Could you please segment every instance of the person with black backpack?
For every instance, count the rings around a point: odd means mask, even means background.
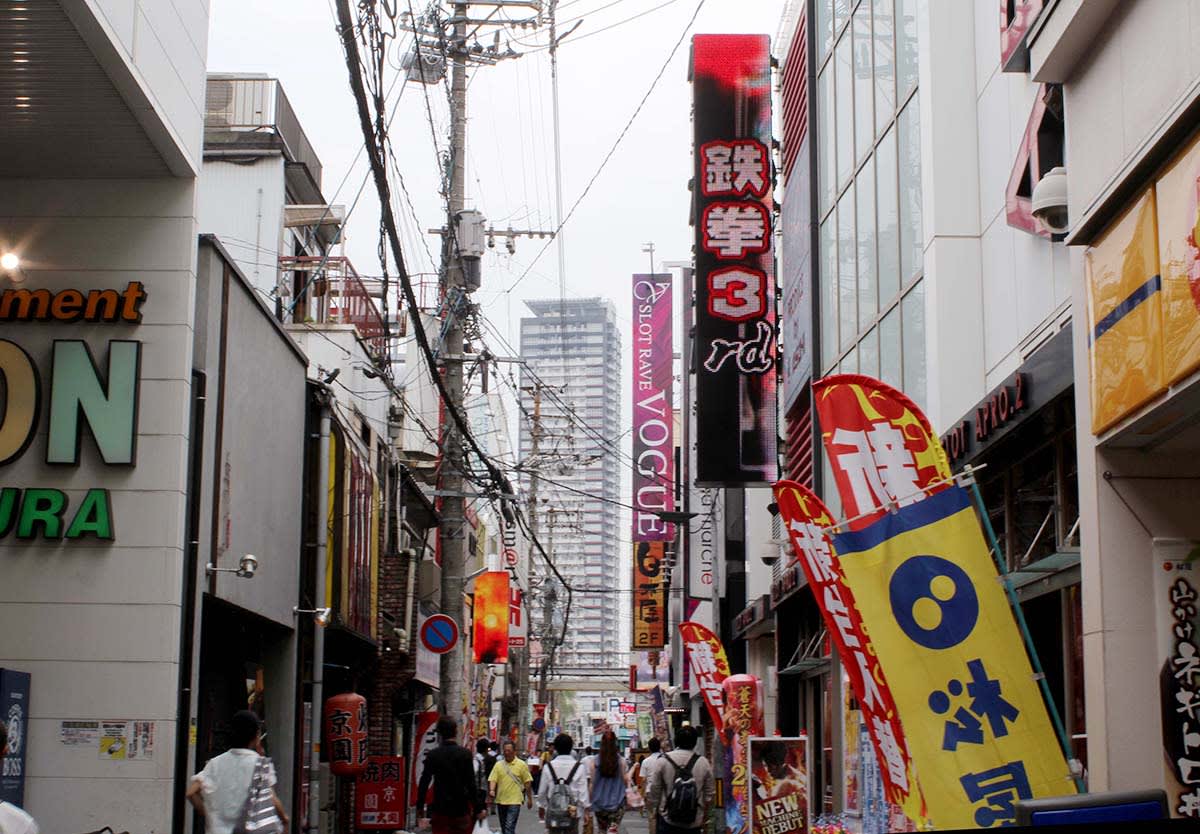
[[[487,738],[480,737],[476,743],[476,752],[474,756],[475,782],[479,802],[478,807],[483,808],[488,808],[489,778],[497,762],[497,757],[491,752],[491,744]]]
[[[589,796],[588,773],[586,765],[572,757],[573,739],[568,734],[560,734],[554,740],[552,745],[556,756],[545,764],[537,794],[539,817],[545,824],[548,834],[578,834],[580,821],[587,813]]]
[[[674,739],[675,749],[663,755],[661,763],[647,785],[647,804],[657,815],[656,834],[689,834],[700,831],[704,826],[714,798],[715,784],[711,765],[705,757],[695,751],[698,735],[694,727],[685,725],[676,731]]]

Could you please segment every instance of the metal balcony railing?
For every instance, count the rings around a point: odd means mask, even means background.
[[[290,161],[304,165],[318,189],[321,183],[322,166],[316,153],[304,132],[279,82],[274,78],[212,75],[208,78],[205,109],[205,148],[233,147],[242,148],[281,145]]]
[[[387,358],[387,328],[375,300],[382,290],[370,286],[357,273],[347,257],[342,257],[284,256],[279,259],[281,287],[290,288],[294,302],[291,321],[325,324],[351,324],[378,357]]]

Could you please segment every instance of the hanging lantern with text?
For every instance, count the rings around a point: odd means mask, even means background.
[[[479,576],[475,583],[473,629],[473,659],[475,663],[506,663],[508,658],[510,597],[509,592],[510,578],[507,571],[488,571]]]
[[[366,769],[368,754],[367,700],[357,693],[345,693],[330,697],[324,703],[324,725],[330,771],[339,776],[357,776]]]

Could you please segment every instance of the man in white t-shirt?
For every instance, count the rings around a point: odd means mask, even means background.
[[[649,753],[641,764],[639,775],[640,786],[644,797],[647,795],[650,786],[657,777],[657,770],[663,766],[663,757],[661,741],[658,737],[651,737],[648,742]],[[650,834],[656,834],[657,813],[652,808],[645,811],[648,818]]]
[[[187,792],[187,797],[205,819],[206,834],[230,834],[236,825],[249,793],[256,766],[260,757],[261,726],[258,716],[251,711],[243,710],[235,714],[231,722],[231,749],[209,760],[203,770],[195,776]],[[272,789],[272,797],[276,812],[282,822],[285,834],[288,828],[288,819],[283,806],[273,790],[277,780],[273,766],[268,762],[266,782]]]
[[[39,830],[37,824],[29,814],[16,806],[6,802],[0,801],[0,834],[38,834]],[[0,762],[8,754],[8,729],[6,724],[0,720]]]

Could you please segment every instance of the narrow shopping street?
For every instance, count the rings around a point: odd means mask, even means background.
[[[662,790],[663,828],[687,834],[905,834],[1111,823],[1163,834],[1200,820],[1200,0],[0,0],[0,834],[432,834],[471,828],[473,807],[525,799],[540,775],[562,832],[575,804],[620,807],[632,779]],[[534,809],[521,810],[517,834],[548,834]],[[650,834],[639,808],[613,834]]]

